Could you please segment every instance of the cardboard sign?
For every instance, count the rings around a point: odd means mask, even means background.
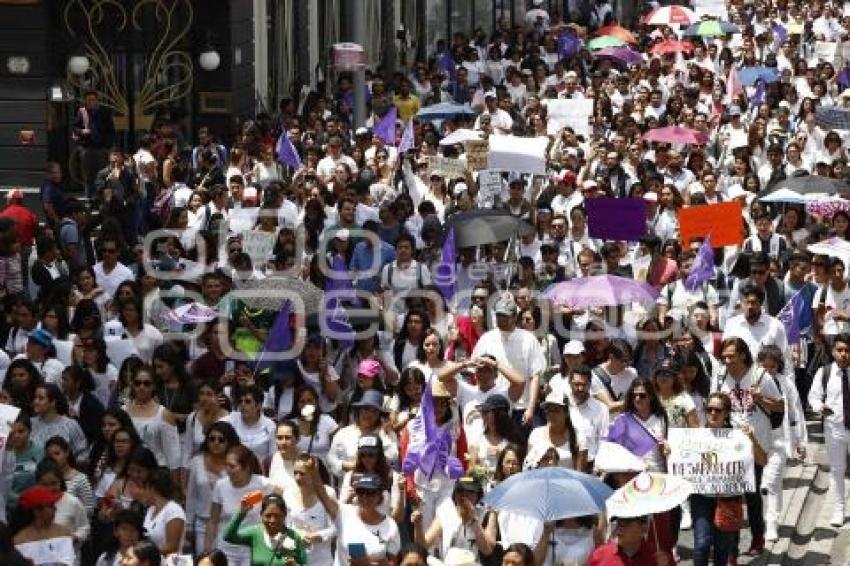
[[[545,99],[541,101],[547,108],[547,133],[551,135],[558,135],[563,128],[567,126],[571,127],[577,135],[588,137],[591,133],[590,119],[593,114],[593,99]]]
[[[681,428],[671,428],[668,432],[668,442],[671,452],[668,458],[668,473],[688,480],[694,486],[694,493],[706,495],[736,495],[756,491],[752,443],[742,431],[737,429]]]
[[[546,158],[545,154],[549,141],[549,137],[541,137],[527,138],[512,136],[493,136],[489,138],[490,150],[488,158],[488,168],[503,171],[511,171],[515,173],[526,173],[542,175],[546,175]]]
[[[465,177],[466,166],[463,160],[436,156],[429,157],[429,165],[428,174],[429,176],[435,173],[442,175],[447,181],[452,179]]]
[[[720,247],[740,244],[744,239],[744,230],[740,203],[733,201],[722,203],[687,207],[679,210],[679,224],[681,240],[685,248],[689,246],[692,239],[704,237],[711,233],[713,247]]]
[[[468,170],[473,171],[479,171],[487,167],[489,144],[488,140],[469,140],[464,143]]]
[[[637,241],[646,234],[647,225],[646,200],[638,198],[627,198],[623,199],[611,198],[593,198],[585,200],[584,204],[588,214],[588,228],[590,238],[596,238],[618,240]]]
[[[242,248],[245,253],[249,255],[254,265],[263,264],[271,257],[275,242],[275,235],[267,232],[251,231],[242,233]]]

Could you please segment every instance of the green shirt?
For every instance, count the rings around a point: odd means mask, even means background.
[[[242,529],[238,528],[246,515],[240,511],[231,520],[226,527],[222,538],[228,543],[249,546],[251,550],[251,566],[285,566],[291,557],[298,566],[307,566],[307,556],[304,542],[295,532],[289,529],[283,529],[283,535],[295,542],[295,550],[287,550],[282,548],[275,552],[266,543],[263,525],[253,525]]]

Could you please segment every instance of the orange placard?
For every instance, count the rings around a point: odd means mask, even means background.
[[[684,208],[679,211],[679,223],[681,240],[685,249],[689,246],[691,239],[703,237],[711,233],[711,243],[714,248],[730,245],[740,244],[744,239],[744,233],[741,203],[736,201],[708,205],[701,205]]]

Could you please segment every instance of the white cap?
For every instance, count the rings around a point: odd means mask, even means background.
[[[657,193],[653,191],[650,191],[645,193],[644,194],[642,198],[646,201],[651,202],[658,202],[658,197]]]
[[[120,338],[123,334],[125,329],[123,325],[120,321],[116,320],[112,320],[105,323],[103,329],[104,337],[109,338],[113,338],[115,337]]]
[[[563,355],[577,355],[581,354],[585,352],[585,348],[582,342],[574,339],[569,341],[565,345],[563,349]]]

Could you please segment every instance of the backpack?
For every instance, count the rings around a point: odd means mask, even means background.
[[[776,429],[781,427],[784,419],[785,411],[779,412],[769,412],[756,403],[755,405],[757,409],[758,409],[768,417],[772,429]],[[728,372],[724,371],[724,373],[719,376],[712,391],[719,392],[722,386],[728,376]],[[754,385],[760,385],[766,375],[770,375],[766,370],[762,369],[758,380],[754,382]],[[770,376],[774,384],[782,395],[783,392],[781,385],[774,376]]]

